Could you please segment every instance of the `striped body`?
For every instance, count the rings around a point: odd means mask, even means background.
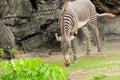
[[[96,26],[95,22],[96,23],[97,16],[95,8],[93,4],[88,0],[75,0],[77,1],[69,2],[65,3],[62,10],[60,20],[60,26],[62,34],[66,35],[64,33],[65,31],[67,35],[69,36],[71,35],[68,33],[73,32],[77,33],[78,28],[82,28],[83,26],[89,22],[91,24],[95,24],[95,26]]]
[[[57,34],[55,35],[57,40],[60,41],[61,41],[61,46],[63,55],[64,55],[65,60],[65,64],[67,67],[70,63],[70,59],[69,55],[72,53],[74,53],[74,62],[77,58],[76,57],[76,50],[75,52],[76,46],[76,38],[75,38],[77,34],[78,29],[80,28],[86,36],[88,44],[87,51],[88,55],[90,52],[90,43],[91,37],[88,29],[86,25],[88,23],[92,30],[94,34],[96,39],[96,43],[98,50],[98,52],[102,51],[100,49],[100,45],[99,32],[97,26],[97,16],[104,16],[102,15],[108,16],[114,17],[114,15],[105,13],[106,14],[101,15],[96,13],[96,11],[95,7],[91,1],[89,0],[75,0],[77,1],[69,2],[65,2],[65,4],[63,6],[60,16],[60,22],[59,20],[61,32],[61,37],[58,37]]]

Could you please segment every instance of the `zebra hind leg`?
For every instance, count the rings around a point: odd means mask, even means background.
[[[90,24],[91,29],[92,27],[92,32],[93,32],[96,39],[96,43],[98,50],[98,54],[102,53],[101,52],[100,42],[100,38],[99,31],[96,24],[94,23],[95,24]]]
[[[78,62],[77,59],[77,55],[76,51],[77,47],[77,38],[76,38],[72,40],[72,45],[73,57],[73,63],[77,63]]]

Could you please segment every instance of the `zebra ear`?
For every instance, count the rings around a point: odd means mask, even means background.
[[[61,41],[62,39],[60,35],[58,38],[58,35],[59,34],[55,33],[55,37],[57,41]]]

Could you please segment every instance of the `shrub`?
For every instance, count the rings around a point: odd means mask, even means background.
[[[16,46],[12,47],[12,49],[9,45],[8,47],[4,49],[5,48],[0,48],[0,58],[10,59],[15,58],[15,55],[18,51]]]
[[[66,80],[66,76],[65,73],[60,67],[56,66],[51,66],[47,64],[43,64],[45,63],[39,58],[36,58],[32,59],[28,58],[30,59],[22,59],[16,60],[6,61],[1,62],[0,66],[0,70],[2,70],[2,72],[0,74],[0,79],[3,80]]]

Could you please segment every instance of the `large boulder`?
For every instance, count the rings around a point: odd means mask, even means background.
[[[98,21],[98,25],[100,32],[101,36],[103,39],[103,40],[107,41],[112,40],[117,41],[115,40],[120,40],[120,36],[119,38],[120,34],[120,21],[119,23],[120,19],[120,16],[117,16],[113,18],[99,18]]]

